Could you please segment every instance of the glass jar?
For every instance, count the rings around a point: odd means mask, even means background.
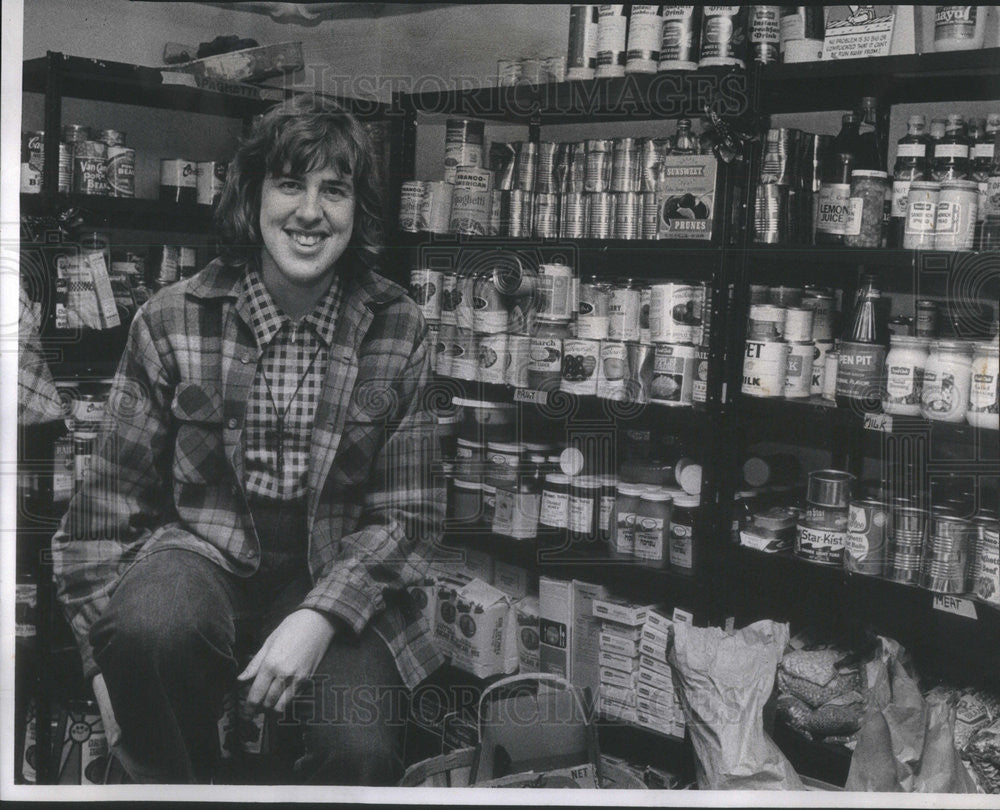
[[[545,477],[541,495],[539,523],[547,528],[559,530],[568,529],[569,477],[562,473],[548,473]]]
[[[617,494],[617,478],[613,475],[606,474],[598,476],[599,489],[598,498],[598,529],[602,543],[610,543],[613,530],[612,520]]]
[[[919,416],[921,412],[921,396],[925,369],[927,364],[929,340],[924,338],[898,335],[890,335],[890,350],[886,359],[886,385],[883,395],[883,409],[886,414]]]
[[[488,526],[492,526],[495,516],[497,487],[488,482],[483,482],[482,489],[482,522]]]
[[[528,470],[522,468],[516,476],[515,480],[497,488],[495,512],[492,524],[494,533],[518,539],[534,539],[538,534],[541,489],[539,479]]]
[[[975,353],[972,361],[969,403],[967,417],[968,423],[976,427],[996,430],[1000,429],[1000,403],[998,403],[998,377],[1000,377],[1000,343],[975,343]]]
[[[515,480],[517,468],[521,460],[521,449],[518,444],[502,442],[487,442],[486,459],[488,463],[488,470],[487,475],[496,480],[498,484],[511,482]]]
[[[693,575],[699,556],[696,549],[695,527],[700,501],[700,495],[691,495],[677,490],[673,495],[673,511],[670,529],[669,557],[671,570],[679,574]]]
[[[634,542],[634,556],[642,565],[659,569],[670,568],[670,539],[673,499],[671,493],[664,488],[655,488],[641,493],[635,515],[633,536]]]
[[[448,516],[457,522],[468,523],[479,520],[481,511],[482,487],[481,482],[458,479],[454,479],[450,491],[450,502],[448,506]]]
[[[885,198],[889,188],[888,173],[872,170],[854,170],[852,177],[844,244],[851,247],[877,248],[881,245],[884,216]]]
[[[624,482],[617,484],[615,507],[612,517],[612,523],[614,531],[609,539],[609,555],[616,559],[631,559],[634,555],[634,541],[635,519],[639,504],[641,495],[646,491],[644,485]]]
[[[562,371],[563,341],[570,337],[569,324],[565,322],[539,320],[534,334],[529,339],[528,387],[534,390],[557,390],[560,386]]]
[[[963,341],[937,341],[932,344],[925,371],[922,398],[921,414],[925,417],[935,421],[957,422],[965,420],[969,402],[972,368],[970,345]]]
[[[593,543],[598,539],[599,515],[599,497],[600,481],[595,475],[574,476],[570,481],[567,521],[571,542],[584,545]]]
[[[915,181],[911,183],[907,203],[907,208],[902,247],[906,249],[933,249],[935,241],[935,226],[938,201],[941,188],[941,184],[935,181]]]
[[[973,246],[978,205],[978,185],[975,180],[951,179],[942,182],[935,216],[934,243],[934,250],[957,251],[971,250]]]

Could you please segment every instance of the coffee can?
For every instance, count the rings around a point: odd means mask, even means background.
[[[426,268],[415,268],[411,270],[409,292],[411,297],[418,304],[425,319],[429,322],[438,322],[441,318],[442,284],[442,272]]]
[[[586,141],[586,158],[585,183],[584,190],[590,192],[607,192],[611,190],[613,140],[607,139],[593,139]]]
[[[587,195],[581,192],[570,191],[560,194],[560,237],[570,239],[586,238],[588,222],[587,217]]]
[[[812,366],[815,347],[812,342],[793,342],[789,341],[789,348],[784,397],[788,399],[799,399],[809,397],[812,378]]]
[[[451,183],[440,181],[432,181],[424,183],[418,218],[418,229],[428,233],[444,234],[448,232],[450,220],[454,187]]]
[[[483,162],[484,122],[470,119],[447,119],[446,124],[444,170],[443,179],[447,182],[455,182],[460,167],[482,168]]]
[[[420,210],[425,188],[425,182],[415,180],[402,182],[400,193],[399,226],[402,231],[414,233],[420,231]]]
[[[632,240],[639,238],[639,195],[635,192],[620,192],[615,194],[614,211],[614,224],[613,237],[617,239]]]
[[[161,201],[189,204],[197,203],[197,164],[193,161],[181,159],[160,159],[160,187],[159,197]]]
[[[535,236],[542,238],[557,238],[559,234],[559,195],[554,193],[535,193],[534,198],[534,226],[533,231]]]
[[[89,140],[76,143],[73,152],[73,170],[72,175],[73,189],[74,193],[89,195],[104,195],[108,193],[107,176],[107,166],[108,160],[107,146],[102,142]]]
[[[592,239],[607,239],[611,237],[613,225],[613,196],[608,192],[588,193],[586,203],[588,219],[586,237]]]

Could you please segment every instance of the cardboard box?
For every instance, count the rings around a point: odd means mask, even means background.
[[[532,578],[526,569],[497,560],[494,563],[492,584],[509,595],[513,600],[518,600],[527,596],[531,590],[530,586]]]
[[[669,155],[664,159],[662,175],[657,188],[658,220],[658,234],[660,239],[680,239],[711,240],[715,215],[715,197],[717,166],[717,159],[711,155]]]
[[[434,635],[439,651],[444,655],[450,658],[454,651],[453,643],[455,636],[456,606],[456,597],[459,590],[471,580],[460,575],[438,577],[435,589],[436,593],[434,601],[435,608]]]
[[[645,625],[662,634],[669,636],[672,631],[673,622],[666,614],[666,609],[655,608],[647,611]]]
[[[465,560],[460,571],[471,579],[478,579],[493,586],[494,580],[494,558],[487,552],[475,549],[464,549]]]
[[[672,700],[653,700],[649,698],[641,697],[636,697],[636,708],[650,716],[665,722],[673,722],[675,708]]]
[[[640,641],[638,646],[639,654],[658,659],[666,659],[666,647],[644,639]]]
[[[693,624],[693,614],[688,611],[678,607],[675,607],[672,614],[672,621],[675,623],[684,623],[689,625]]]
[[[600,623],[593,615],[593,600],[607,597],[607,587],[575,580],[569,582],[542,576],[539,581],[540,671],[563,675],[576,686],[589,689],[592,696],[596,695],[600,681],[598,660]]]
[[[637,694],[634,690],[614,686],[603,682],[600,686],[600,695],[618,703],[631,707],[636,707]]]
[[[642,698],[655,703],[669,703],[672,705],[676,704],[677,700],[676,694],[672,688],[667,690],[656,688],[647,683],[639,682],[636,687],[636,692],[637,698]]]
[[[635,627],[643,624],[649,607],[637,605],[622,600],[606,599],[595,599],[593,603],[593,615],[602,620]]]
[[[602,650],[599,654],[598,664],[602,667],[606,667],[619,670],[627,673],[631,673],[638,669],[639,664],[636,658],[608,652]]]
[[[612,636],[637,642],[641,637],[641,627],[632,627],[608,621],[602,621],[600,624],[600,632],[605,633]]]
[[[167,71],[185,72],[200,78],[234,81],[258,81],[302,68],[303,64],[302,41],[295,41],[253,47],[174,64],[168,66]]]
[[[433,578],[427,577],[419,585],[413,585],[408,588],[409,595],[414,605],[421,613],[427,622],[433,634],[437,617],[436,602],[436,584]]]
[[[648,728],[663,734],[670,735],[674,734],[675,724],[671,721],[665,721],[640,710],[636,709],[636,723],[643,727]]]
[[[599,667],[599,685],[610,685],[622,689],[635,689],[637,682],[637,674],[633,673],[628,673],[615,669],[607,667]]]
[[[628,706],[609,699],[605,697],[601,697],[598,703],[599,713],[605,717],[634,723],[637,719],[636,711],[635,707]]]
[[[617,636],[603,632],[599,634],[599,651],[606,652],[629,657],[634,657],[638,655],[639,649],[637,643]]]
[[[537,596],[531,595],[523,598],[516,602],[514,607],[517,637],[519,663],[521,672],[539,672],[539,600]]]
[[[671,666],[663,659],[643,654],[640,654],[638,661],[639,666],[649,669],[662,675],[668,678],[672,678]]]
[[[518,653],[513,611],[509,597],[501,591],[477,578],[458,590],[455,600],[455,618],[452,646],[452,665],[481,678],[514,673],[518,665]]]
[[[641,666],[637,674],[637,679],[639,683],[644,683],[658,689],[665,690],[672,690],[672,680],[670,676],[666,676],[659,672]]]

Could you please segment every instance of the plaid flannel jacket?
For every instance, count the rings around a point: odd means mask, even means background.
[[[252,575],[260,558],[259,542],[248,513],[244,488],[242,437],[248,395],[260,353],[247,322],[247,301],[240,294],[242,269],[216,260],[194,277],[166,288],[143,306],[134,319],[113,386],[89,474],[73,499],[52,543],[57,594],[76,635],[88,677],[98,672],[87,635],[126,569],[145,556],[169,547],[197,551],[240,576]],[[433,643],[430,628],[406,588],[422,580],[444,517],[444,492],[430,478],[435,428],[423,402],[429,367],[427,328],[420,311],[401,289],[357,261],[341,276],[344,286],[329,365],[313,429],[308,484],[309,564],[314,584],[301,606],[329,613],[360,634],[370,623],[391,649],[404,682],[412,688],[443,662]]]

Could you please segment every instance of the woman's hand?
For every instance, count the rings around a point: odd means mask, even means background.
[[[334,623],[320,612],[310,609],[300,609],[288,615],[268,637],[247,667],[237,678],[242,681],[253,680],[247,699],[248,706],[256,710],[274,709],[278,713],[282,712],[302,681],[313,675],[335,634]]]

